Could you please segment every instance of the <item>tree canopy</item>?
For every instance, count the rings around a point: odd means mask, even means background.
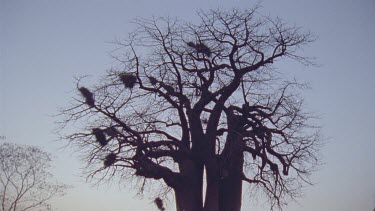
[[[261,16],[255,8],[246,10],[235,9],[227,11],[219,10],[197,12],[201,22],[192,23],[170,18],[136,19],[137,29],[124,41],[115,41],[118,48],[114,57],[120,65],[109,70],[96,86],[88,88],[83,86],[80,79],[77,84],[79,97],[75,99],[71,107],[61,110],[65,117],[61,125],[74,125],[78,130],[63,137],[81,150],[87,165],[86,172],[89,177],[110,180],[116,176],[122,181],[135,178],[142,179],[141,190],[154,180],[160,180],[175,193],[177,210],[195,211],[240,210],[243,181],[265,193],[273,207],[282,205],[289,198],[298,197],[302,184],[310,183],[308,177],[318,163],[319,134],[317,128],[310,125],[311,115],[303,110],[303,100],[298,94],[305,86],[294,80],[288,80],[275,68],[281,60],[291,59],[308,65],[310,61],[298,50],[315,39],[310,33],[285,23],[281,19]],[[203,199],[203,179],[207,182],[205,198]]]

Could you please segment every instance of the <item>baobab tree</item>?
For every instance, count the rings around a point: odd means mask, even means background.
[[[78,96],[71,107],[61,110],[64,116],[63,127],[73,123],[79,130],[63,137],[80,149],[87,162],[87,173],[89,177],[112,180],[117,175],[123,182],[127,179],[142,178],[141,189],[154,180],[160,180],[174,192],[177,211],[239,211],[241,207],[242,188],[244,181],[267,195],[272,207],[279,207],[289,199],[299,195],[301,185],[309,182],[308,177],[318,162],[316,154],[319,144],[318,132],[309,123],[311,116],[303,110],[303,102],[297,93],[304,86],[295,81],[284,80],[281,74],[275,70],[275,65],[286,58],[306,64],[310,61],[297,50],[314,40],[313,36],[297,27],[288,25],[280,19],[261,16],[256,9],[198,12],[200,23],[190,23],[168,18],[148,19],[136,19],[137,29],[126,41],[116,41],[120,54],[113,56],[121,65],[108,71],[99,84],[90,88],[84,87],[79,79],[77,83]]]

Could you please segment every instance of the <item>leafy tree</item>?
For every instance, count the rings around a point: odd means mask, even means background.
[[[309,64],[309,59],[298,54],[298,49],[314,40],[312,34],[303,32],[297,27],[288,25],[281,20],[258,15],[256,8],[251,10],[240,10],[199,12],[200,22],[196,24],[168,18],[149,19],[136,19],[138,29],[125,41],[117,41],[121,55],[114,55],[121,65],[108,71],[100,84],[89,89],[78,84],[80,97],[68,108],[63,110],[63,126],[83,124],[79,130],[64,137],[81,150],[87,161],[88,177],[111,180],[115,175],[123,180],[135,178],[142,179],[141,190],[155,180],[159,180],[174,191],[177,210],[194,211],[237,211],[241,210],[242,183],[247,182],[267,195],[272,207],[281,205],[289,198],[298,197],[302,183],[309,183],[308,177],[318,162],[316,151],[319,145],[319,137],[315,128],[309,125],[310,115],[303,111],[302,100],[297,93],[305,87],[295,81],[282,80],[283,75],[275,70],[274,65],[286,58]],[[207,182],[205,200],[203,192],[204,178]]]
[[[50,181],[52,174],[46,170],[50,167],[51,158],[50,154],[36,147],[19,145],[7,143],[0,144],[0,202],[2,211],[11,211],[42,210],[51,210],[51,206],[48,202],[51,198],[63,195],[66,189],[65,185],[54,183]]]

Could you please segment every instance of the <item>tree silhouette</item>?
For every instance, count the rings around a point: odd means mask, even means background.
[[[122,65],[109,71],[100,84],[89,89],[77,84],[81,95],[72,106],[62,111],[64,116],[63,125],[83,123],[84,127],[63,137],[82,150],[87,162],[88,177],[111,180],[115,175],[123,179],[142,178],[141,191],[150,181],[160,180],[174,191],[177,210],[194,211],[239,211],[241,207],[242,182],[248,183],[266,194],[271,203],[271,207],[280,206],[290,197],[298,197],[302,183],[309,183],[308,177],[318,161],[316,151],[319,144],[319,137],[315,128],[309,125],[310,115],[302,110],[303,105],[298,93],[303,86],[295,81],[282,80],[282,75],[275,71],[274,64],[283,59],[293,59],[308,65],[309,59],[298,54],[298,49],[314,40],[310,33],[304,33],[297,27],[286,24],[280,19],[260,16],[256,8],[249,10],[241,10],[198,12],[200,19],[198,25],[168,18],[148,19],[136,19],[137,29],[126,41],[117,41],[121,55],[114,56]],[[205,197],[203,201],[203,179],[207,182]]]
[[[20,210],[24,211],[29,210],[51,210],[51,206],[48,202],[54,197],[63,195],[67,187],[63,184],[55,183],[50,180],[52,176],[47,170],[50,166],[51,159],[51,155],[36,147],[19,145],[7,143],[0,144],[0,206],[2,211],[13,211]]]

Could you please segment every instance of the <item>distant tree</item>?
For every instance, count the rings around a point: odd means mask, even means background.
[[[10,143],[4,143],[0,145],[0,202],[2,211],[15,211],[38,210],[52,210],[50,204],[47,202],[53,197],[64,195],[66,189],[66,185],[59,184],[51,181],[52,175],[47,170],[50,166],[51,158],[50,154],[36,147],[12,144]]]
[[[154,180],[161,180],[174,191],[178,211],[237,211],[241,210],[242,182],[264,191],[272,206],[281,205],[290,197],[298,197],[302,183],[309,183],[308,177],[318,162],[316,155],[319,141],[317,129],[309,125],[310,115],[303,111],[303,102],[298,93],[304,86],[294,81],[282,80],[282,75],[275,70],[274,65],[286,58],[309,64],[309,59],[299,54],[298,50],[315,39],[308,33],[303,33],[300,28],[286,24],[280,20],[259,15],[256,9],[240,10],[199,12],[200,23],[195,24],[167,18],[135,20],[139,28],[125,41],[117,41],[122,54],[114,56],[120,63],[119,68],[110,70],[99,85],[91,88],[83,87],[78,80],[78,89],[80,96],[72,106],[61,111],[65,117],[62,123],[64,129],[69,123],[79,130],[63,136],[81,150],[86,159],[88,177],[111,180],[116,174],[122,180],[135,178],[142,179],[141,190]],[[203,201],[204,171],[206,175],[206,193]]]

